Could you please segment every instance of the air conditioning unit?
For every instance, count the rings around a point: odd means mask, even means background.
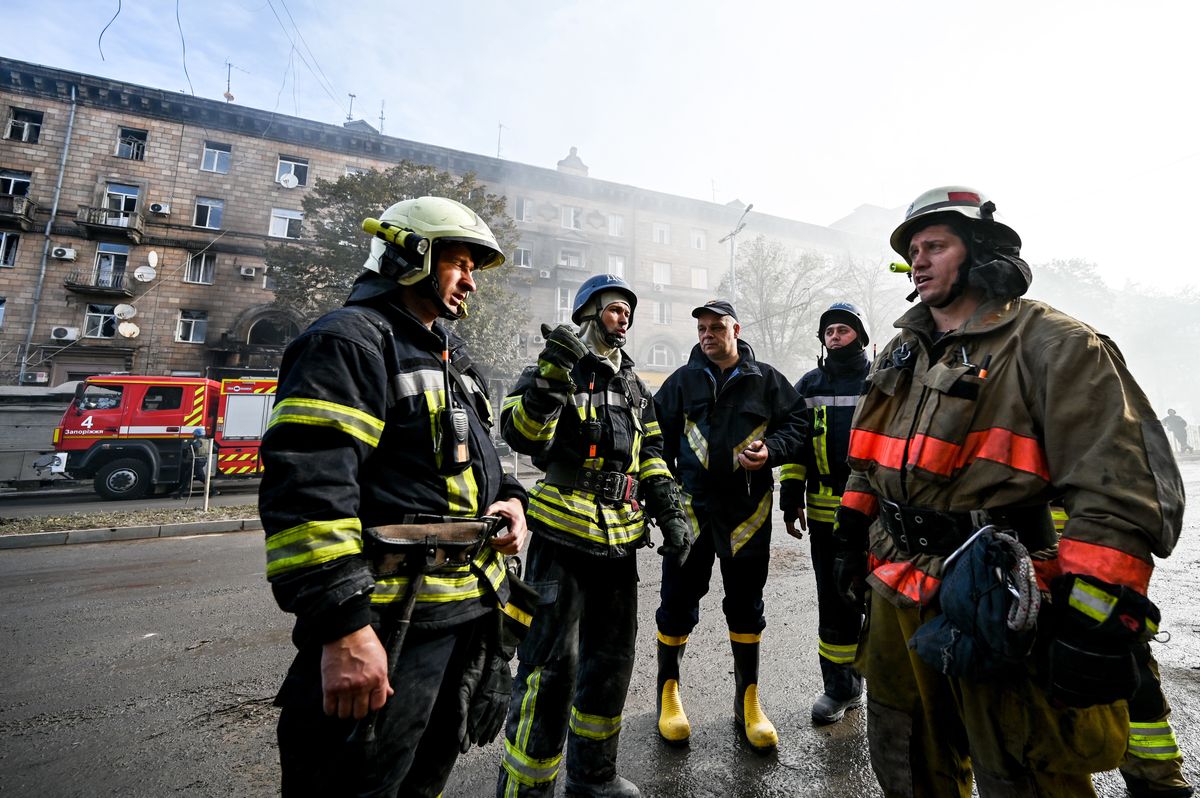
[[[72,248],[59,246],[51,249],[51,256],[56,259],[70,261],[74,261],[76,258],[76,250]]]
[[[252,278],[256,275],[257,271],[256,267],[250,266],[241,266],[239,269],[239,274],[244,278]]]
[[[543,279],[549,279],[552,275],[551,270],[539,270],[539,277]]]
[[[39,372],[26,372],[23,376],[23,382],[29,384],[47,384],[49,381],[49,373],[44,371]]]
[[[149,209],[152,214],[163,215],[169,215],[171,212],[171,208],[168,203],[157,202],[149,204]]]
[[[653,291],[657,292],[661,292],[665,290],[664,284],[655,283],[653,286]]]
[[[78,340],[80,336],[80,328],[76,327],[60,326],[54,326],[51,330],[50,337],[55,341],[69,342]]]
[[[538,334],[534,334],[532,337],[532,343],[539,345],[544,344],[544,339],[542,335]]]

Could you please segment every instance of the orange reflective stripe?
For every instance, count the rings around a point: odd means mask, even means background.
[[[909,447],[908,465],[947,477],[977,459],[1001,463],[1015,469],[1033,474],[1048,482],[1050,478],[1046,458],[1037,439],[1020,435],[999,427],[969,433],[964,443],[959,445],[925,435],[914,436]],[[888,436],[859,429],[852,431],[849,458],[872,461],[884,467],[899,470],[903,461],[905,439]]]
[[[916,604],[923,605],[928,603],[940,588],[941,580],[933,577],[919,570],[913,562],[890,562],[871,555],[869,559],[871,574],[893,590],[907,597]]]
[[[869,517],[873,517],[877,515],[878,511],[878,505],[877,498],[872,494],[864,492],[854,491],[848,491],[843,494],[841,501],[841,505],[854,510],[861,512]]]
[[[1056,559],[1044,560],[1033,559],[1032,563],[1037,583],[1038,589],[1044,592],[1049,592],[1050,588],[1050,584],[1053,579],[1061,575],[1060,560]]]
[[[1137,557],[1107,546],[1074,539],[1063,538],[1059,547],[1059,562],[1062,573],[1076,573],[1089,575],[1113,584],[1124,585],[1146,596],[1153,565]]]
[[[891,437],[862,429],[854,428],[851,433],[848,457],[852,459],[856,458],[875,462],[885,467],[899,470],[902,464],[905,439]]]

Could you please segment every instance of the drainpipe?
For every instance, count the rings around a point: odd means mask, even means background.
[[[77,106],[76,87],[71,85],[71,106],[67,130],[59,165],[59,170],[50,215],[45,227],[43,252],[41,258],[39,276],[35,288],[30,323],[21,354],[17,384],[23,384],[26,371],[26,366],[36,325],[46,273],[51,241],[52,227],[57,214],[71,141]]]

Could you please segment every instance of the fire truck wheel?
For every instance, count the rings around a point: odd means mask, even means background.
[[[94,489],[99,495],[108,500],[127,499],[138,499],[147,494],[151,487],[149,469],[143,460],[131,458],[123,458],[112,461],[101,468],[97,473],[94,480]]]

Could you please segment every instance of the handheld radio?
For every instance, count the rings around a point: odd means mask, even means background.
[[[446,331],[444,348],[442,353],[445,399],[445,406],[439,411],[438,430],[441,467],[442,474],[453,475],[460,473],[470,466],[471,461],[468,443],[469,435],[469,420],[466,410],[459,406],[453,395],[450,376],[449,336]]]

